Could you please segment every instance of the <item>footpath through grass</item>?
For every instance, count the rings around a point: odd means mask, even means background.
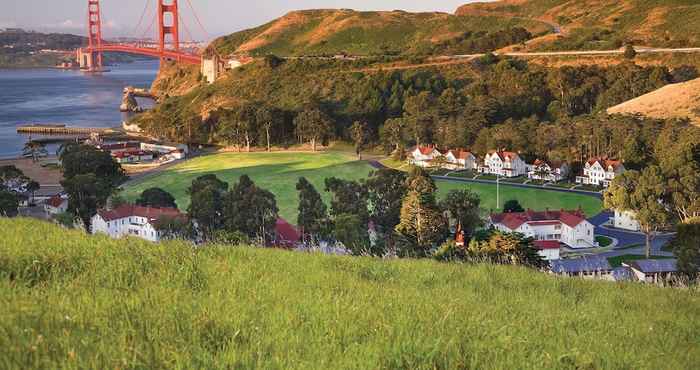
[[[299,177],[305,177],[316,187],[328,205],[330,201],[330,194],[324,191],[325,187],[324,180],[330,177],[335,177],[352,180],[366,178],[372,169],[366,162],[358,161],[352,155],[336,152],[322,153],[277,152],[273,153],[223,153],[194,158],[126,188],[124,194],[128,200],[135,200],[143,190],[152,187],[160,187],[173,194],[180,209],[185,212],[190,201],[186,191],[196,177],[212,173],[232,186],[245,173],[259,186],[275,194],[281,216],[295,225],[298,212],[298,193],[295,187]]]
[[[485,265],[474,266],[410,260],[386,261],[366,258],[336,257],[240,247],[212,247],[196,249],[181,243],[152,244],[138,240],[111,240],[104,237],[92,237],[37,221],[0,219],[3,235],[0,256],[0,368],[186,368],[403,369],[493,368],[512,369],[575,368],[694,369],[700,356],[700,294],[695,290],[667,289],[631,283],[614,283],[558,278],[521,268]]]

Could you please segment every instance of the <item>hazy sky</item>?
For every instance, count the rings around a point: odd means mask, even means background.
[[[254,0],[250,1],[226,0],[190,0],[205,26],[207,34],[216,36],[259,25],[282,15],[291,10],[317,8],[350,8],[360,10],[386,10],[401,9],[409,11],[436,11],[453,12],[459,6],[471,0],[296,0],[292,1],[274,0]],[[17,27],[46,31],[56,31],[82,34],[86,16],[87,0],[0,0],[0,28]],[[155,13],[157,0],[101,0],[103,23],[103,31],[105,37],[118,36],[140,36],[148,30]],[[194,38],[203,39],[207,36],[197,24],[193,16],[187,0],[179,0],[179,4],[185,24]],[[142,25],[135,31],[140,16],[148,3],[149,12]],[[147,36],[154,36],[154,32],[150,31]],[[180,37],[188,38],[186,34]]]

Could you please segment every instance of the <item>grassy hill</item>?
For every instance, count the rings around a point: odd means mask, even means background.
[[[231,185],[236,182],[241,175],[246,174],[261,187],[270,190],[276,197],[281,216],[293,223],[297,222],[298,194],[295,186],[299,177],[304,176],[314,185],[329,205],[331,195],[325,192],[324,179],[330,177],[357,180],[367,177],[368,173],[373,169],[367,162],[357,161],[350,155],[335,152],[319,154],[287,152],[278,153],[226,153],[195,158],[148,178],[126,187],[124,194],[128,199],[135,200],[144,189],[157,186],[171,192],[176,198],[179,208],[185,210],[190,202],[186,192],[193,179],[204,174],[213,173]],[[600,212],[602,203],[599,199],[583,195],[510,187],[501,185],[501,202],[511,199],[518,199],[523,206],[538,209],[550,208],[555,209],[565,208],[574,209],[581,206],[588,216],[592,216]],[[482,200],[482,207],[486,210],[497,208],[495,186],[482,184],[464,184],[438,180],[439,195],[445,195],[449,190],[469,188],[479,194]]]
[[[550,28],[539,22],[498,16],[480,17],[465,16],[461,17],[444,13],[410,13],[402,11],[383,12],[379,11],[365,11],[361,12],[347,9],[324,9],[314,10],[294,11],[259,27],[238,32],[217,40],[212,44],[221,54],[240,53],[248,53],[255,55],[275,54],[281,56],[334,54],[343,52],[355,55],[384,54],[419,52],[437,43],[461,36],[466,32],[473,31],[493,32],[514,27],[525,27],[533,33],[547,32]]]
[[[490,3],[477,3],[464,5],[457,10],[456,14],[461,15],[510,16],[541,20],[559,24],[563,27],[563,36],[558,38],[549,38],[536,48],[546,50],[603,49],[617,47],[623,42],[630,41],[640,45],[677,47],[690,46],[700,46],[700,29],[697,25],[700,20],[700,4],[695,0],[600,0],[596,1],[584,0],[503,0]]]
[[[687,82],[676,84],[667,85],[657,90],[608,109],[608,113],[618,113],[641,114],[651,117],[658,118],[689,118],[693,124],[700,126],[700,79],[696,79]]]
[[[385,261],[366,258],[334,257],[240,247],[211,247],[196,249],[181,243],[152,244],[138,240],[110,240],[104,237],[92,237],[37,221],[0,219],[3,236],[0,252],[0,368],[289,368],[293,369],[364,368],[465,368],[574,369],[578,368],[691,369],[700,355],[700,297],[695,291],[557,278],[521,268],[484,265],[473,266],[409,260]]]

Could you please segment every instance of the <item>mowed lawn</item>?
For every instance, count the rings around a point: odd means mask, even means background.
[[[500,209],[506,201],[512,199],[517,199],[524,208],[529,208],[535,210],[544,210],[547,208],[554,210],[565,209],[569,210],[576,209],[580,206],[585,213],[587,217],[593,217],[602,211],[602,201],[594,197],[581,194],[560,192],[548,190],[525,188],[520,188],[501,184],[500,189]],[[468,183],[463,183],[444,180],[438,180],[439,196],[443,196],[452,189],[469,189],[479,194],[481,201],[481,207],[486,211],[500,211],[497,201],[496,184]]]
[[[194,158],[127,187],[123,195],[129,200],[135,200],[143,190],[152,187],[160,187],[171,193],[176,198],[178,206],[183,211],[187,209],[190,201],[186,191],[191,184],[192,180],[200,176],[212,173],[233,187],[241,175],[246,174],[260,187],[268,190],[275,194],[281,217],[295,224],[297,219],[298,195],[296,184],[300,177],[306,177],[322,195],[327,204],[330,204],[330,194],[325,191],[324,179],[331,177],[353,180],[365,179],[373,168],[364,161],[356,161],[354,156],[342,153],[297,153],[285,152],[283,153],[222,153]]]
[[[185,191],[196,177],[212,173],[232,186],[236,183],[241,175],[246,174],[259,186],[268,190],[275,194],[281,216],[293,224],[297,221],[298,193],[295,187],[299,177],[306,177],[322,195],[328,205],[330,201],[330,194],[324,191],[325,187],[324,180],[329,177],[335,177],[352,180],[364,179],[374,169],[366,162],[356,160],[354,156],[339,152],[315,153],[286,153],[223,153],[195,158],[137,182],[126,187],[124,194],[128,200],[135,200],[143,190],[152,187],[161,187],[174,195],[181,210],[186,210],[190,200]],[[518,199],[524,207],[538,210],[549,209],[575,209],[580,205],[589,217],[599,213],[602,207],[601,201],[593,197],[583,195],[533,189],[524,189],[502,185],[500,189],[501,205],[508,199]],[[437,182],[439,189],[439,196],[444,196],[451,189],[471,189],[480,195],[484,211],[496,210],[496,186],[488,184],[450,182],[441,180]]]

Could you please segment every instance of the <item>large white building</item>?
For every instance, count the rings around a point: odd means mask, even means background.
[[[567,177],[569,173],[569,167],[566,162],[554,161],[549,162],[538,159],[528,168],[528,178],[535,180],[541,180],[553,182],[557,182],[561,181]]]
[[[119,238],[127,236],[138,237],[149,241],[156,242],[160,240],[161,236],[155,227],[158,221],[168,218],[180,218],[185,216],[179,210],[172,208],[155,208],[130,205],[124,205],[112,210],[100,210],[92,219],[92,234],[102,233],[106,234],[113,238]]]
[[[486,174],[490,174],[507,177],[515,177],[522,176],[527,174],[527,166],[517,153],[505,151],[491,151],[485,155],[483,163],[478,165],[478,172]]]
[[[409,159],[409,163],[421,167],[429,167],[433,166],[432,161],[439,157],[444,156],[444,154],[435,147],[431,145],[429,146],[416,146],[413,151],[411,151]]]
[[[615,210],[614,215],[612,222],[614,227],[626,230],[635,231],[640,231],[640,226],[639,222],[635,219],[635,213],[631,211],[625,211]]]
[[[588,248],[597,247],[594,234],[594,225],[586,220],[585,216],[581,210],[569,211],[564,210],[536,212],[531,210],[524,212],[491,214],[490,219],[490,225],[501,231],[508,232],[518,232],[539,241],[554,241],[562,243],[572,248]]]
[[[470,152],[466,150],[458,149],[449,150],[445,156],[449,164],[447,165],[452,169],[460,169],[471,170],[476,169],[476,157]]]
[[[585,163],[582,176],[576,176],[576,183],[587,185],[591,185],[608,187],[614,178],[625,171],[625,168],[620,160],[613,160],[606,158],[591,158]]]

